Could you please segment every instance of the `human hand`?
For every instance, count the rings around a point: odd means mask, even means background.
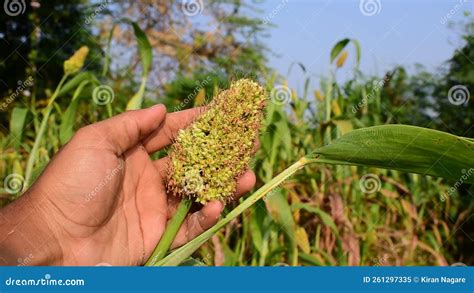
[[[66,146],[58,152],[32,187],[19,199],[0,211],[0,230],[4,236],[0,243],[0,257],[8,264],[14,264],[16,259],[32,255],[32,264],[79,265],[142,265],[151,254],[164,231],[168,220],[172,215],[180,200],[166,194],[164,182],[168,159],[151,160],[149,155],[169,145],[179,129],[186,127],[199,113],[198,108],[167,114],[164,105],[158,105],[144,110],[129,111],[109,119],[81,128]],[[207,204],[195,212],[188,215],[173,243],[173,248],[182,245],[214,225],[222,212],[223,203],[215,201]],[[251,189],[255,183],[255,175],[248,170],[239,180],[236,196],[240,196]]]

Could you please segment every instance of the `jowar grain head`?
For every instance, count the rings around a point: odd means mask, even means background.
[[[83,46],[73,54],[69,59],[65,61],[63,65],[65,74],[74,74],[81,70],[84,64],[86,58],[89,52],[89,48],[87,46]]]
[[[255,145],[261,126],[266,98],[265,90],[259,84],[247,79],[241,79],[231,84],[230,88],[219,93],[209,104],[204,112],[187,128],[179,132],[169,154],[171,160],[168,177],[167,188],[171,194],[182,197],[193,198],[198,202],[203,203],[213,200],[229,200],[236,191],[236,179],[248,168],[251,157],[255,150]]]

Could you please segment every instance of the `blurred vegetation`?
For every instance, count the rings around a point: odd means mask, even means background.
[[[83,45],[87,45],[91,50],[87,67],[97,70],[102,58],[100,56],[100,48],[97,43],[92,37],[92,29],[86,23],[86,16],[90,14],[93,8],[84,0],[62,1],[52,0],[41,2],[40,7],[27,5],[25,13],[13,17],[4,13],[0,13],[0,34],[1,38],[0,49],[3,61],[0,65],[0,97],[3,98],[12,94],[20,81],[24,81],[31,76],[34,82],[32,86],[28,88],[28,94],[23,97],[21,101],[27,105],[34,105],[37,95],[40,99],[51,94],[50,90],[56,86],[62,76],[63,62],[78,48]],[[6,122],[2,118],[2,125]]]
[[[144,42],[128,22],[117,22],[124,16],[134,20],[143,29],[154,55],[142,107],[162,101],[173,111],[204,104],[220,89],[228,86],[230,80],[245,76],[255,78],[265,85],[270,95],[264,133],[261,137],[261,145],[253,164],[260,186],[303,155],[353,129],[389,123],[403,123],[438,129],[473,138],[473,101],[458,106],[450,104],[447,95],[452,86],[462,84],[474,93],[474,37],[472,16],[468,15],[462,31],[464,43],[438,72],[428,72],[422,68],[410,75],[404,67],[397,67],[382,76],[366,76],[355,67],[353,78],[337,83],[338,74],[348,58],[361,59],[363,54],[356,41],[347,39],[336,44],[330,55],[331,70],[326,77],[317,80],[307,77],[303,88],[293,89],[283,77],[266,66],[267,54],[261,42],[266,25],[258,16],[248,17],[259,10],[237,1],[211,1],[202,14],[193,18],[184,14],[181,6],[173,1],[142,0],[112,4],[100,9],[100,2],[70,1],[66,4],[43,0],[39,8],[29,8],[23,16],[12,19],[2,14],[2,36],[9,40],[2,52],[18,52],[7,59],[1,68],[5,86],[1,91],[3,99],[0,138],[0,179],[14,173],[24,176],[35,140],[40,142],[33,160],[33,179],[51,158],[78,128],[124,111],[131,97],[138,91],[141,73],[146,66],[141,58]],[[446,180],[392,171],[357,167],[317,165],[306,167],[217,234],[196,253],[193,263],[209,265],[447,265],[458,262],[474,265],[473,187],[463,184],[451,197],[440,199],[455,183]],[[62,75],[62,62],[83,44],[92,49],[82,72],[68,79],[49,110],[47,106]],[[111,103],[104,105],[92,102],[93,91],[100,85],[108,85],[115,93]],[[360,185],[361,177],[374,173],[380,180],[380,190],[365,194]],[[1,206],[21,195],[21,188],[15,192],[1,188]],[[24,81],[31,74],[35,81],[12,99],[19,80]],[[195,18],[209,20],[212,26],[198,25]],[[47,122],[43,137],[38,140],[42,120]],[[19,61],[28,55],[28,64]]]

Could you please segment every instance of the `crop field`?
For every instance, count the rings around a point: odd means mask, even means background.
[[[95,1],[71,1],[66,14],[55,0],[47,4],[42,1],[41,6],[17,17],[3,16],[8,31],[14,22],[26,37],[29,48],[17,53],[27,59],[26,65],[13,72],[15,36],[10,34],[10,45],[0,53],[10,67],[1,69],[3,84],[0,106],[0,206],[6,206],[20,198],[34,183],[54,156],[64,148],[79,129],[127,111],[147,108],[158,103],[164,104],[169,113],[212,104],[212,99],[242,79],[255,81],[265,93],[265,106],[258,132],[250,127],[245,129],[258,137],[258,145],[245,148],[249,168],[255,173],[256,184],[248,194],[237,200],[228,200],[223,190],[218,190],[216,197],[227,202],[219,223],[213,228],[180,248],[174,247],[170,254],[161,256],[157,264],[172,265],[239,266],[421,266],[474,265],[474,138],[474,63],[474,19],[467,13],[457,34],[464,40],[447,61],[443,70],[410,72],[401,65],[379,75],[364,73],[359,64],[369,54],[356,38],[338,38],[319,61],[327,65],[327,74],[319,76],[312,75],[304,63],[294,63],[287,73],[278,71],[268,65],[269,50],[239,40],[230,27],[245,36],[246,29],[262,29],[257,17],[230,13],[221,5],[243,5],[206,1],[202,14],[210,13],[222,32],[199,30],[192,22],[194,12],[183,10],[174,1],[126,1],[122,4],[105,4]],[[43,10],[51,10],[60,22],[70,17],[73,23],[60,32],[60,27],[46,23]],[[150,155],[155,160],[166,157],[174,151],[174,157],[185,156],[176,148],[168,147]],[[42,29],[54,40],[46,46],[33,28]],[[248,138],[234,141],[228,136],[216,150],[225,154],[228,141],[236,145]],[[212,196],[199,189],[198,202],[194,206],[207,203]],[[221,168],[219,180],[198,175],[219,187],[225,177]],[[62,47],[59,38],[70,37],[69,31],[79,31],[68,44]],[[176,22],[176,36],[160,26]],[[297,86],[289,76],[296,72],[300,78]],[[163,17],[151,26],[150,21],[157,14]],[[236,123],[228,123],[226,127],[241,127]],[[260,116],[247,119],[256,123]],[[175,184],[180,178],[170,176]],[[114,13],[125,16],[119,20]],[[204,146],[197,153],[206,151]]]

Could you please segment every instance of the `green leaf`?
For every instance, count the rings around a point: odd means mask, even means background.
[[[325,225],[329,227],[335,234],[335,235],[339,235],[337,228],[337,227],[331,216],[322,210],[316,207],[311,206],[307,204],[299,203],[292,205],[291,208],[293,211],[296,210],[303,209],[318,216],[324,224]]]
[[[180,264],[180,266],[208,266],[205,263],[198,259],[196,259],[191,257],[189,258]]]
[[[81,83],[86,80],[97,80],[95,76],[95,75],[90,72],[85,71],[79,73],[65,83],[61,88],[56,98],[60,97],[68,93],[73,90]]]
[[[338,42],[332,49],[330,54],[330,58],[331,64],[336,58],[342,51],[347,45],[350,41],[351,40],[347,38]]]
[[[355,39],[351,39],[351,40],[355,47],[356,51],[356,68],[358,68],[360,64],[361,54],[361,49],[359,41]]]
[[[129,20],[124,20],[133,26],[135,36],[137,40],[138,48],[140,53],[142,66],[143,68],[142,77],[140,87],[138,91],[131,99],[128,103],[126,109],[128,110],[139,109],[142,107],[144,92],[145,94],[146,83],[148,78],[148,74],[151,67],[152,61],[152,48],[150,43],[145,33],[141,29],[136,22],[133,22]]]
[[[282,229],[286,235],[289,248],[289,259],[295,260],[297,247],[296,237],[295,233],[296,227],[291,210],[290,206],[284,193],[282,189],[278,188],[269,193],[266,198],[266,203],[267,209],[269,213],[273,220],[277,223],[278,227]]]
[[[305,263],[312,266],[323,266],[326,265],[319,260],[313,256],[312,255],[301,252],[300,251],[299,256],[300,260]]]
[[[466,171],[474,167],[474,142],[470,139],[460,137],[436,130],[406,125],[384,125],[355,130],[337,139],[329,145],[319,148],[308,158],[314,162],[337,164],[370,166],[401,171],[454,179],[474,183],[474,176],[467,176]]]
[[[106,76],[109,69],[110,61],[110,57],[111,45],[112,41],[113,33],[117,25],[118,24],[114,24],[111,29],[108,38],[107,43],[107,47],[104,58],[103,70],[102,71],[102,76]]]
[[[15,107],[12,112],[10,122],[10,133],[13,139],[13,145],[16,149],[17,148],[21,145],[22,138],[24,125],[25,125],[26,119],[28,113],[28,109]]]
[[[41,175],[48,164],[48,162],[44,161],[46,162],[41,162],[36,165],[36,167],[32,170],[31,181],[31,182],[35,182],[37,178]]]
[[[140,87],[137,93],[136,92],[132,98],[131,98],[126,107],[126,110],[133,110],[140,109],[142,108],[143,98],[145,91],[146,84],[147,80],[147,76],[143,76],[142,79]]]
[[[147,76],[151,67],[152,61],[152,48],[150,43],[146,35],[136,22],[131,22],[132,25],[134,30],[134,34],[137,40],[138,48],[140,53],[142,66],[143,66],[143,71],[142,76]]]
[[[290,156],[292,151],[292,141],[291,132],[289,127],[287,121],[283,120],[274,123],[274,124],[276,128],[276,137],[279,141],[278,145],[282,145],[284,149],[288,156]]]
[[[263,231],[265,213],[264,210],[257,205],[252,210],[252,217],[250,217],[250,232],[252,236],[251,238],[254,246],[260,254],[262,250],[263,236]]]
[[[350,42],[354,45],[356,52],[356,68],[358,68],[360,64],[361,54],[361,50],[360,43],[355,39],[349,39],[347,38],[340,41],[332,48],[330,58],[331,64]]]
[[[78,97],[84,88],[91,81],[87,80],[81,83],[77,88],[70,104],[66,110],[62,115],[59,133],[60,139],[61,144],[66,144],[70,139],[73,135],[73,128],[79,101]]]

